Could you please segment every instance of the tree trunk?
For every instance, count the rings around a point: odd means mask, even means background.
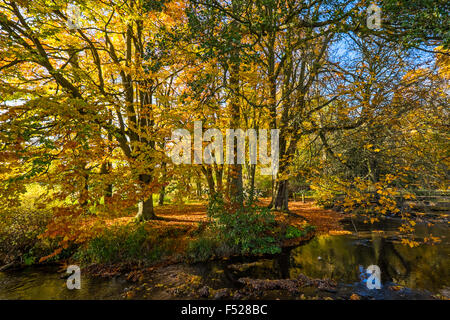
[[[162,170],[163,168],[161,179],[163,182],[163,183],[160,190],[159,196],[158,205],[161,206],[164,204],[164,200],[166,191],[165,176],[166,178],[167,174],[166,162],[163,162],[162,165]],[[164,151],[165,148],[165,142],[161,147]]]
[[[158,205],[161,206],[164,204],[165,192],[165,186],[162,186],[159,195]]]
[[[105,162],[101,164],[101,169],[100,173],[104,175],[106,175],[110,173],[111,171],[111,163],[109,162]],[[113,186],[112,184],[108,184],[105,186],[104,193],[105,198],[111,198],[112,196],[113,190]]]
[[[249,167],[250,175],[250,195],[251,199],[253,199],[255,195],[255,180],[256,166],[255,164],[251,164]]]
[[[286,211],[290,210],[288,208],[288,194],[289,196],[288,189],[288,180],[281,180],[280,182],[279,180],[277,192],[274,203],[274,208],[278,210]]]
[[[237,149],[237,144],[233,140],[234,152],[233,150],[234,155],[233,164],[229,164],[229,168],[228,172],[229,176],[229,197],[232,203],[243,205],[243,189],[242,168],[242,164],[237,163],[238,158]],[[236,98],[233,98],[231,104],[231,110],[232,118],[230,124],[230,128],[238,128],[240,121],[240,112],[238,102]],[[232,66],[232,71],[230,79],[230,84],[233,88],[237,88],[239,83],[239,79],[237,78],[239,73],[239,65],[236,64]]]
[[[243,203],[243,193],[242,170],[242,165],[238,164],[233,164],[235,165],[229,165],[231,166],[229,171],[230,179],[230,184],[229,188],[230,192],[229,195],[231,202],[237,204],[242,205]]]
[[[277,78],[275,72],[275,45],[276,35],[274,31],[269,33],[269,37],[267,49],[267,60],[269,88],[269,103],[270,113],[271,129],[277,129],[277,109],[276,111],[277,103]],[[271,179],[271,203],[269,204],[269,208],[273,208],[275,204],[277,185],[276,177],[272,176]],[[272,16],[273,12],[272,8],[269,8],[269,15]]]
[[[230,56],[231,63],[229,84],[232,94],[233,92],[230,103],[230,128],[235,129],[240,128],[240,109],[238,97],[240,78],[239,80],[240,66],[240,54],[241,32],[240,27],[237,21],[231,21],[231,29],[233,33],[234,41]],[[243,205],[243,191],[242,168],[242,164],[237,163],[238,158],[237,151],[237,144],[233,140],[234,152],[233,150],[234,155],[233,164],[229,164],[229,197],[231,202],[238,205]],[[234,14],[239,14],[241,7],[239,1],[232,1],[232,9]]]
[[[151,194],[148,199],[146,199],[139,201],[138,206],[138,212],[135,218],[138,221],[144,221],[156,219],[157,217],[154,212],[153,201],[153,194]],[[139,181],[144,184],[147,184],[151,182],[151,176],[147,174],[143,174],[139,176]]]
[[[111,173],[112,171],[112,163],[109,161],[107,161],[102,163],[101,170],[101,174],[102,174],[106,175]],[[113,184],[110,183],[105,186],[104,194],[106,199],[107,198],[111,198],[113,194]],[[107,147],[109,157],[112,154],[113,150],[112,146],[113,138],[112,134],[109,132],[107,133],[108,145],[108,149]],[[107,124],[112,125],[112,120],[109,120]],[[112,114],[110,110],[110,115],[112,118]]]
[[[138,203],[138,212],[135,218],[138,221],[145,221],[152,220],[157,218],[155,214],[154,215],[153,202],[153,197],[151,196],[147,199]]]
[[[202,166],[202,171],[206,178],[209,190],[209,194],[212,195],[216,192],[215,188],[215,184],[213,176],[212,169],[210,166],[204,167],[206,166]]]
[[[215,171],[217,187],[216,191],[219,193],[223,193],[223,180],[222,182],[223,176],[223,165],[217,166],[216,164],[215,169]]]
[[[281,129],[280,144],[280,157],[281,161],[280,165],[279,176],[283,176],[288,175],[288,171],[290,160],[295,150],[293,147],[295,145],[292,141],[288,148],[286,138],[287,129],[285,125],[288,121],[284,119],[286,121],[282,121]],[[288,181],[285,177],[285,179],[277,181],[273,198],[270,206],[277,210],[288,211]],[[287,117],[285,113],[283,118]]]

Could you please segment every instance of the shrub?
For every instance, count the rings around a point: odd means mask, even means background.
[[[222,197],[216,195],[211,198],[207,211],[212,223],[213,228],[216,232],[216,239],[226,244],[231,248],[243,253],[263,254],[268,253],[272,254],[281,252],[281,249],[275,238],[274,230],[276,226],[275,217],[269,209],[256,206],[253,202],[234,209],[230,206],[226,205]]]
[[[304,229],[299,229],[293,226],[287,226],[285,236],[286,239],[292,239],[305,236],[309,233],[315,230],[316,228],[315,226],[307,225],[302,228]]]
[[[194,262],[205,261],[209,259],[215,255],[215,252],[218,246],[218,242],[213,237],[203,236],[190,242],[189,242],[186,255],[188,259]]]
[[[285,236],[286,239],[291,239],[301,237],[305,235],[307,233],[303,230],[299,230],[298,228],[289,225],[288,227],[287,225]]]
[[[44,232],[48,223],[52,216],[51,209],[47,206],[41,204],[45,201],[40,198],[46,193],[45,189],[36,184],[27,187],[27,192],[20,197],[20,206],[13,208],[5,208],[0,213],[0,263],[8,263],[17,260],[25,264],[32,264],[39,259],[36,258],[47,255],[53,251],[57,246],[56,242],[46,239],[38,239],[38,236]]]
[[[105,263],[128,262],[135,262],[140,261],[153,262],[160,259],[166,252],[168,242],[159,241],[147,231],[144,224],[138,225],[128,225],[106,229],[102,234],[88,242],[86,246],[79,249],[75,256],[75,258],[88,263]]]

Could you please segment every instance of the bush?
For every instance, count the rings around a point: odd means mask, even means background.
[[[309,233],[313,231],[316,227],[315,226],[307,225],[301,230],[297,228],[294,226],[289,225],[286,229],[285,236],[286,239],[292,239],[305,236]]]
[[[210,237],[204,236],[189,242],[186,255],[188,259],[194,262],[205,261],[209,259],[215,255],[218,246],[218,242],[214,238]]]
[[[306,232],[295,227],[289,225],[288,227],[287,225],[285,236],[286,239],[291,239],[301,237],[305,235],[306,233]]]
[[[25,264],[33,264],[40,257],[50,254],[57,246],[56,242],[46,239],[38,239],[38,236],[44,232],[48,223],[52,217],[51,208],[40,205],[42,195],[45,194],[45,189],[36,184],[27,187],[27,192],[21,196],[20,202],[20,206],[13,208],[7,208],[0,212],[0,263],[8,263],[15,260]]]
[[[132,262],[142,261],[153,262],[159,260],[163,256],[166,251],[168,242],[157,241],[146,229],[144,224],[138,225],[128,225],[106,229],[102,234],[88,242],[87,247],[80,248],[76,254],[75,258],[87,263],[103,263]]]
[[[275,217],[269,209],[256,206],[254,203],[248,203],[244,206],[233,209],[226,205],[222,197],[215,195],[211,199],[207,209],[208,215],[211,220],[213,228],[216,232],[216,239],[239,252],[245,253],[260,254],[268,253],[272,254],[281,252],[281,249],[275,238],[274,230],[276,226]]]

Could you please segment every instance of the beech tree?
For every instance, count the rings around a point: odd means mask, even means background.
[[[18,172],[14,181],[31,175],[42,174],[55,159],[65,162],[69,156],[76,164],[66,170],[84,171],[84,178],[88,179],[89,171],[100,164],[104,173],[111,168],[108,159],[113,149],[120,148],[122,159],[128,162],[137,187],[134,197],[139,202],[137,219],[155,219],[151,193],[155,191],[157,170],[155,166],[157,135],[155,120],[158,116],[155,106],[159,96],[158,88],[182,69],[183,59],[169,53],[170,45],[158,43],[157,35],[162,28],[169,29],[175,34],[183,22],[182,8],[169,2],[156,9],[139,0],[124,1],[82,1],[74,3],[80,8],[79,27],[70,28],[66,1],[2,1],[0,15],[0,69],[2,76],[0,90],[3,101],[16,101],[3,107],[2,120],[2,131],[3,149],[13,160],[10,165],[17,165],[17,161],[30,168],[28,173]],[[111,149],[98,148],[96,157],[85,157],[95,143],[93,139],[103,139],[109,137]]]

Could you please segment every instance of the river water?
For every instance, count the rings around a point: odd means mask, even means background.
[[[246,277],[257,279],[295,279],[300,273],[312,278],[331,279],[338,283],[338,290],[331,297],[347,296],[354,292],[361,296],[376,299],[422,299],[437,295],[448,296],[450,288],[450,261],[449,222],[441,222],[430,226],[424,223],[418,223],[416,234],[418,241],[431,234],[440,237],[441,242],[433,245],[425,244],[412,248],[400,243],[397,231],[400,221],[395,219],[386,219],[379,223],[373,224],[365,224],[361,221],[344,221],[344,227],[353,234],[330,236],[318,236],[306,244],[292,249],[286,250],[281,254],[275,256],[256,259],[233,259],[226,261],[216,261],[196,264],[190,267],[208,283],[215,277],[212,287],[232,287],[239,278]],[[120,299],[132,284],[120,277],[101,279],[82,275],[82,290],[68,290],[60,269],[56,267],[31,267],[18,271],[0,272],[0,299]],[[369,290],[360,281],[359,265],[365,268],[370,265],[379,265],[381,272],[382,290]],[[293,298],[288,295],[277,293],[273,298]]]

